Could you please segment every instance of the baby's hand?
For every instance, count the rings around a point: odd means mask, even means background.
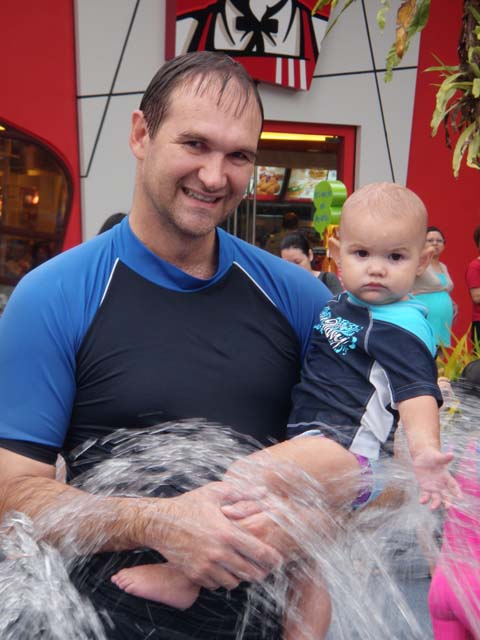
[[[453,453],[443,453],[433,447],[428,447],[421,454],[417,455],[413,461],[413,465],[420,489],[420,504],[426,504],[430,502],[430,507],[433,511],[443,504],[447,508],[450,506],[453,498],[461,498],[462,494],[459,485],[449,472],[447,466],[453,459]]]

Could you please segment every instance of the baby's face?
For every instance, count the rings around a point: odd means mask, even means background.
[[[415,278],[424,268],[429,258],[423,254],[425,230],[413,216],[395,215],[386,215],[382,218],[373,216],[365,210],[355,215],[351,211],[341,225],[340,260],[342,278],[346,289],[361,300],[370,304],[386,304],[405,299],[412,288]]]

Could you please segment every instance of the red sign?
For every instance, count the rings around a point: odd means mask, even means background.
[[[225,52],[242,64],[255,79],[299,90],[309,89],[317,61],[319,48],[327,27],[330,10],[329,6],[311,16],[315,1],[279,0],[169,0],[167,5],[166,58],[192,51],[205,50]]]

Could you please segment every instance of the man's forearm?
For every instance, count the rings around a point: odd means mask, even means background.
[[[154,499],[111,497],[92,495],[52,479],[41,477],[20,476],[7,481],[1,495],[0,512],[3,516],[12,511],[24,513],[33,521],[36,535],[62,548],[66,545],[72,546],[79,553],[87,553],[131,549],[143,546],[147,525],[144,510]],[[161,500],[155,500],[156,506],[161,507]]]

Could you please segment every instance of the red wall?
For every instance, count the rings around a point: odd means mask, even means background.
[[[457,46],[460,32],[463,1],[459,0],[448,2],[448,12],[442,2],[435,0],[431,4],[430,20],[421,35],[419,69],[417,80],[407,185],[423,199],[429,212],[429,223],[440,227],[447,238],[446,247],[441,259],[447,266],[454,283],[453,299],[459,304],[459,315],[452,329],[456,336],[463,335],[471,320],[471,303],[464,279],[466,264],[478,254],[472,238],[474,228],[480,223],[479,195],[480,191],[480,171],[462,165],[458,179],[453,178],[452,165],[452,151],[446,147],[443,129],[439,129],[436,138],[431,137],[430,122],[435,105],[436,87],[432,85],[439,82],[439,74],[423,71],[429,67],[437,64],[432,54],[436,55],[446,64],[454,65],[458,63]]]
[[[1,17],[0,58],[2,62],[2,72],[0,108],[0,118],[41,140],[62,158],[70,172],[73,182],[73,203],[63,248],[69,248],[81,241],[80,190],[77,126],[75,53],[73,0],[1,0]]]

